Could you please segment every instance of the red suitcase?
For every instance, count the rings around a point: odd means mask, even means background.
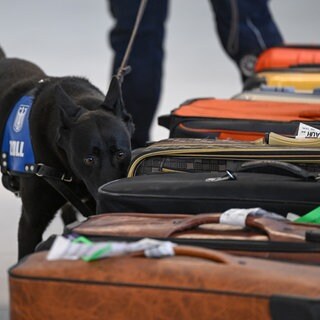
[[[320,267],[269,261],[251,258],[236,257],[212,250],[190,247],[178,246],[174,248],[175,256],[158,259],[150,259],[143,257],[130,257],[126,256],[104,259],[88,263],[81,260],[71,261],[58,260],[54,261],[46,260],[46,252],[32,254],[9,270],[10,281],[10,310],[11,320],[38,320],[84,319],[88,320],[115,319],[193,319],[236,319],[311,320],[320,318]]]

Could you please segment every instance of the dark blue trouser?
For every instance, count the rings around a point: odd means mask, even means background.
[[[168,10],[168,0],[149,0],[128,62],[132,69],[131,73],[125,77],[123,85],[123,95],[126,108],[133,118],[136,128],[132,142],[134,148],[143,146],[149,138],[149,131],[159,100],[161,89],[162,71],[164,56],[163,44],[164,36],[164,27]],[[218,35],[225,50],[238,66],[243,79],[252,72],[253,59],[265,49],[282,43],[282,38],[273,20],[268,8],[268,0],[210,0],[215,14]],[[120,65],[130,37],[140,2],[140,0],[109,0],[111,13],[117,21],[110,34],[110,42],[115,53],[113,67],[114,74]]]

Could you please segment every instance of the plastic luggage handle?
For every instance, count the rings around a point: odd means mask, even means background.
[[[267,82],[265,78],[260,76],[254,75],[253,76],[249,78],[245,81],[243,85],[242,92],[246,91],[250,91],[254,89],[262,87],[260,86],[263,85],[267,85]]]
[[[309,63],[305,63],[301,64],[297,64],[291,65],[290,64],[289,69],[299,69],[297,70],[302,69],[320,69],[320,64],[318,63],[313,63],[315,64]]]
[[[263,173],[278,174],[288,176],[292,176],[300,178],[304,180],[316,180],[316,176],[308,171],[290,163],[273,160],[259,160],[257,161],[251,161],[243,163],[240,167],[239,172],[250,172]]]
[[[158,117],[158,123],[159,125],[164,127],[170,130],[171,115],[169,114],[167,115],[163,115]]]

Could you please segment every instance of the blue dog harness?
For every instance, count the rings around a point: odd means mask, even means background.
[[[73,181],[73,177],[59,170],[46,165],[42,163],[36,163],[32,144],[29,123],[29,118],[35,95],[38,88],[36,87],[20,98],[13,108],[8,118],[4,129],[1,153],[1,171],[3,175],[2,181],[4,186],[9,190],[19,195],[19,178],[15,176],[35,175],[42,178],[46,181],[68,201],[74,206],[83,214],[86,216],[92,215],[93,209],[89,208],[67,184]],[[40,80],[40,83],[51,80]]]
[[[9,116],[5,128],[2,144],[2,159],[1,164],[4,169],[15,174],[32,172],[35,164],[35,159],[31,139],[29,124],[29,118],[34,98],[33,90],[31,90],[16,103]]]

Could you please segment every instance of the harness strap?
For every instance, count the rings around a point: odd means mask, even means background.
[[[72,182],[73,179],[71,175],[67,175],[67,174],[55,168],[40,163],[30,167],[29,171],[42,178],[46,181],[57,191],[86,217],[93,214],[92,210],[84,203],[81,200],[78,196],[66,183]]]
[[[42,163],[40,163],[33,166],[31,165],[29,168],[30,172],[35,173],[38,177],[42,177],[55,179],[60,180],[66,182],[70,182],[73,180],[72,176],[66,174],[55,168],[53,168]]]
[[[62,180],[49,178],[45,176],[41,176],[41,179],[42,178],[46,181],[57,191],[68,201],[76,208],[78,209],[80,213],[86,217],[87,217],[95,213],[92,209],[83,202],[81,200],[75,192]]]

